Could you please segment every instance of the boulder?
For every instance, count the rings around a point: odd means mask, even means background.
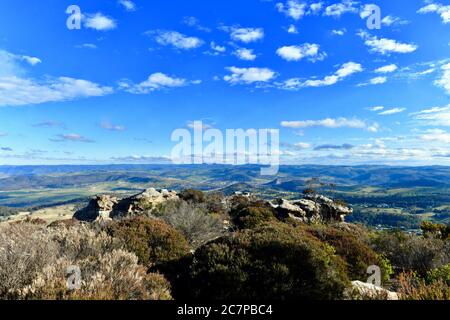
[[[87,207],[75,213],[74,218],[80,221],[86,221],[90,222],[99,221],[105,221],[113,219],[136,215],[152,214],[157,207],[166,201],[179,199],[176,192],[167,190],[166,189],[158,190],[151,188],[137,195],[127,198],[121,199],[108,195],[103,195],[97,196],[90,201]]]
[[[309,223],[319,223],[323,222],[327,223],[334,222],[344,222],[345,216],[352,213],[353,210],[326,197],[322,196],[313,196],[309,195],[302,199],[290,201],[283,199],[279,199],[269,203],[275,209],[280,216],[285,218],[289,217],[302,222]]]
[[[345,292],[346,299],[357,300],[399,300],[399,294],[395,292],[392,292],[380,287],[374,285],[369,283],[365,283],[360,281],[353,281],[350,288]]]
[[[119,202],[117,198],[109,195],[101,195],[97,196],[90,201],[86,208],[80,210],[75,213],[74,218],[80,221],[86,221],[90,222],[99,221],[105,221],[110,220],[115,207]]]

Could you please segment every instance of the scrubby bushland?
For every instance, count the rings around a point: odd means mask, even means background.
[[[272,207],[261,200],[255,200],[249,199],[245,197],[240,197],[238,196],[233,199],[230,210],[230,215],[235,226],[239,229],[249,229],[260,226],[262,224],[269,222],[273,222],[277,221],[276,212]]]
[[[424,278],[429,271],[440,267],[446,264],[450,263],[450,242],[432,237],[427,237],[399,232],[380,232],[373,240],[373,247],[375,251],[382,254],[390,260],[397,272],[408,271],[416,272]]]
[[[162,265],[173,261],[179,259],[189,253],[189,245],[187,241],[180,232],[176,230],[163,221],[145,217],[133,217],[111,223],[108,227],[108,231],[110,235],[121,240],[124,244],[126,249],[131,252],[135,253],[138,258],[140,263],[150,268],[156,265]]]
[[[439,238],[443,240],[450,240],[450,226],[440,224],[436,224],[426,221],[422,223],[421,228],[424,233],[425,236],[429,236]]]
[[[399,286],[398,290],[400,294],[401,299],[406,300],[450,300],[450,285],[441,279],[436,279],[428,282],[423,279],[413,272],[408,272],[400,274],[398,282],[399,282]]]
[[[335,248],[336,254],[343,258],[346,263],[348,275],[352,280],[366,281],[368,277],[367,268],[372,265],[380,266],[383,279],[386,283],[393,272],[391,267],[389,261],[376,253],[370,246],[362,241],[354,234],[348,231],[341,230],[331,226],[324,226],[318,225],[305,227],[305,231],[316,237],[320,240],[327,243]]]
[[[1,225],[0,230],[0,299],[105,299],[109,300],[122,299],[171,299],[169,283],[161,275],[155,274],[147,274],[146,269],[138,264],[138,259],[134,254],[123,251],[120,243],[103,232],[98,232],[85,225],[80,225],[72,227],[56,227],[48,228],[42,225],[26,223]],[[75,266],[81,269],[81,287],[76,290],[69,290],[67,283],[68,266]]]
[[[205,204],[198,204],[182,201],[178,201],[176,206],[170,206],[166,208],[164,214],[160,217],[173,227],[181,232],[188,241],[192,248],[197,248],[207,242],[222,236],[225,232],[223,220],[217,213],[210,214]]]
[[[183,200],[188,202],[203,203],[206,201],[206,197],[204,193],[202,191],[191,189],[187,189],[180,192],[179,197]]]
[[[223,300],[238,299],[259,300],[270,299],[283,300],[306,299],[336,299],[341,298],[344,290],[349,283],[342,259],[336,256],[332,247],[303,232],[299,229],[282,223],[274,223],[249,230],[245,230],[212,242],[198,249],[195,255],[190,269],[188,290],[191,297],[207,300]]]

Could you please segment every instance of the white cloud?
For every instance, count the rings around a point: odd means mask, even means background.
[[[77,134],[61,134],[56,137],[57,138],[49,139],[54,142],[78,142],[89,143],[93,143],[94,141],[81,135]]]
[[[341,128],[346,128],[363,129],[367,128],[367,124],[363,121],[359,119],[349,119],[341,117],[336,119],[330,118],[325,119],[321,120],[316,120],[294,121],[283,121],[281,124],[282,127],[294,129],[302,129],[314,127],[323,127],[332,129]]]
[[[83,43],[85,44],[77,45],[76,48],[82,48],[93,49],[97,49],[97,45],[90,43]]]
[[[411,114],[415,119],[420,121],[427,125],[442,126],[450,126],[450,105],[444,107],[435,107],[428,109],[423,110],[419,112]]]
[[[450,143],[450,133],[440,129],[430,129],[426,131],[426,133],[420,136],[419,139],[430,142],[435,142]]]
[[[114,29],[117,27],[115,20],[102,14],[103,13],[96,13],[96,14],[84,16],[84,24],[86,28],[89,28],[94,29],[100,31],[106,31]]]
[[[384,106],[376,106],[369,108],[369,110],[375,112],[384,110]]]
[[[231,67],[227,68],[231,73],[231,75],[225,75],[224,80],[232,84],[244,83],[249,84],[257,82],[267,82],[273,79],[276,75],[276,73],[270,69],[266,68],[246,68]]]
[[[188,50],[197,48],[203,45],[204,41],[196,37],[190,37],[182,34],[176,31],[157,30],[155,40],[161,45],[167,46],[170,45],[178,49]],[[154,32],[149,32],[152,33]]]
[[[327,76],[322,79],[312,79],[304,81],[304,80],[297,78],[292,78],[287,80],[280,85],[283,89],[293,90],[305,87],[315,87],[328,86],[333,85],[351,75],[363,71],[362,65],[354,62],[349,62],[342,65],[333,75]]]
[[[331,5],[326,7],[324,15],[328,16],[339,17],[344,14],[347,13],[358,13],[359,9],[355,6],[359,3],[354,1],[349,0],[345,0],[340,3],[334,4]]]
[[[180,78],[172,77],[160,72],[149,75],[148,79],[138,84],[131,84],[125,81],[120,82],[119,85],[120,88],[128,92],[136,94],[146,94],[156,90],[167,88],[173,88],[186,86],[189,82],[187,80]],[[190,82],[194,84],[196,83]]]
[[[437,3],[432,3],[418,10],[418,13],[423,14],[431,13],[435,13],[439,14],[444,24],[450,23],[450,5],[444,5]]]
[[[369,47],[371,52],[379,53],[384,55],[392,53],[410,53],[415,51],[419,48],[417,45],[405,43],[398,42],[395,40],[384,38],[379,39],[375,36],[371,36],[365,32],[360,32],[359,35],[365,40],[365,44]]]
[[[253,61],[257,58],[256,54],[253,53],[253,49],[240,48],[236,50],[235,50],[233,54],[239,58],[239,59],[249,61]]]
[[[126,129],[126,127],[122,125],[115,125],[109,122],[105,121],[106,122],[102,122],[100,126],[104,129],[106,130],[113,131],[119,131],[117,132],[125,131]]]
[[[41,81],[13,76],[7,77],[0,77],[0,106],[17,106],[39,104],[49,102],[55,102],[66,101],[80,98],[102,96],[112,93],[113,89],[110,87],[105,87],[89,81],[66,77],[62,77]]]
[[[384,116],[392,115],[404,112],[405,110],[406,112],[406,108],[391,108],[393,109],[389,109],[384,111],[378,114]]]
[[[264,30],[261,28],[237,28],[233,27],[230,34],[232,39],[236,41],[240,41],[245,43],[249,43],[254,42],[260,40],[264,38]]]
[[[288,33],[293,34],[298,34],[299,32],[296,26],[294,25],[290,25],[287,30]]]
[[[118,3],[124,7],[127,11],[134,11],[136,10],[136,6],[134,2],[130,0],[119,0]]]
[[[441,68],[443,72],[441,76],[438,80],[435,81],[435,85],[436,85],[443,88],[447,91],[448,94],[450,94],[450,63],[443,65]]]
[[[319,52],[320,46],[317,44],[306,43],[301,45],[295,46],[284,46],[278,49],[276,53],[282,58],[288,61],[299,61],[304,58],[308,58],[314,62],[319,60],[323,60],[326,56],[326,53],[322,52]]]
[[[34,66],[42,62],[39,58],[35,57],[28,56],[24,55],[23,57],[22,55],[22,59],[31,65]]]
[[[206,27],[202,26],[197,18],[192,16],[186,16],[188,17],[184,17],[182,23],[190,27],[194,27],[198,30],[204,32],[211,32],[211,29]]]
[[[402,20],[401,18],[389,15],[383,18],[381,22],[383,24],[381,25],[389,26],[404,25],[409,24],[409,21],[405,20]]]
[[[335,35],[342,36],[347,32],[346,28],[342,28],[344,29],[332,30],[332,34]]]
[[[226,47],[218,45],[217,45],[213,40],[210,44],[211,49],[216,52],[218,53],[222,53],[226,52]]]
[[[297,0],[290,0],[285,3],[277,3],[276,6],[279,12],[283,13],[287,16],[295,20],[299,20],[306,14],[307,4],[301,2]]]
[[[377,77],[370,79],[369,83],[372,85],[374,85],[383,84],[387,82],[387,77]]]
[[[378,73],[391,73],[397,70],[399,68],[394,64],[390,64],[376,69],[375,72]]]

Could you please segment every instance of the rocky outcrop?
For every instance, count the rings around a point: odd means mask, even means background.
[[[353,281],[350,288],[345,292],[346,298],[352,300],[399,300],[399,296],[398,293],[389,291],[383,288],[376,286],[372,284],[366,283],[359,281]]]
[[[80,210],[75,213],[74,218],[80,221],[86,221],[90,222],[99,221],[104,221],[111,220],[113,211],[115,207],[119,202],[118,198],[108,195],[101,195],[97,196],[91,200],[86,208]]]
[[[317,195],[308,195],[302,199],[290,201],[289,200],[281,199],[276,200],[270,203],[281,217],[288,217],[306,223],[317,223],[344,222],[345,216],[354,213],[352,209],[323,196]]]
[[[162,204],[170,200],[175,200],[180,199],[175,191],[170,191],[165,189],[159,190],[151,188],[137,195],[127,198],[119,199],[116,197],[108,195],[103,195],[97,196],[90,201],[87,207],[75,213],[74,218],[78,220],[92,222],[97,221],[105,221],[113,219],[136,215],[142,215],[151,214]]]

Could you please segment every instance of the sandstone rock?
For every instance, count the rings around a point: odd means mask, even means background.
[[[179,199],[176,191],[171,191],[164,189],[159,191],[153,188],[146,190],[140,194],[120,200],[114,197],[107,195],[101,195],[96,197],[90,201],[87,207],[75,213],[74,218],[81,221],[87,221],[91,222],[96,221],[105,221],[117,218],[136,215],[151,214],[158,206],[167,201]]]
[[[346,299],[359,300],[399,300],[399,296],[398,293],[389,291],[383,288],[375,286],[375,285],[358,281],[353,281],[351,287],[345,293]]]
[[[115,197],[107,195],[101,195],[92,199],[89,203],[87,207],[83,209],[76,212],[74,218],[80,221],[89,221],[89,222],[111,220],[111,215],[115,207],[118,203],[118,199]]]
[[[292,201],[281,199],[276,200],[270,203],[281,217],[290,217],[296,220],[307,223],[334,222],[343,222],[346,215],[351,214],[353,210],[340,204],[339,204],[328,198],[323,196],[304,196],[306,198]]]

